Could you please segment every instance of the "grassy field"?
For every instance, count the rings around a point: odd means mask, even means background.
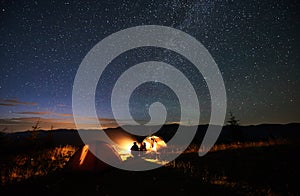
[[[28,153],[21,154],[15,155],[7,155],[3,157],[0,164],[1,166],[1,185],[3,186],[11,184],[17,184],[17,183],[36,176],[45,176],[52,172],[61,170],[65,166],[69,159],[79,147],[69,145],[57,147],[35,151]]]
[[[113,168],[99,174],[87,173],[67,172],[63,169],[69,159],[78,148],[70,145],[55,147],[34,152],[11,156],[7,156],[1,160],[1,195],[77,195],[118,195],[122,194],[127,195],[131,194],[138,195],[300,195],[298,184],[300,160],[298,154],[299,145],[295,143],[291,144],[283,140],[269,140],[271,141],[259,142],[237,143],[216,145],[208,154],[203,157],[199,157],[196,152],[198,149],[196,145],[191,145],[189,149],[177,159],[158,169],[144,172],[134,172],[124,171]]]

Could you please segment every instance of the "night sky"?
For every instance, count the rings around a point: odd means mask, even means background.
[[[300,5],[299,1],[275,0],[247,1],[243,0],[195,1],[147,1],[141,0],[129,1],[25,1],[3,0],[0,7],[0,129],[10,131],[28,130],[40,118],[42,129],[59,128],[74,128],[72,113],[72,86],[78,68],[85,55],[100,41],[111,34],[123,29],[140,25],[162,25],[182,30],[199,40],[209,51],[218,65],[223,77],[227,93],[227,112],[232,111],[242,124],[281,123],[300,122],[299,100],[300,66],[299,15]],[[140,62],[155,60],[168,63],[180,70],[189,78],[197,93],[201,109],[201,123],[207,123],[210,115],[210,103],[209,92],[203,79],[186,59],[173,52],[158,48],[144,47],[123,53],[112,62],[97,85],[96,100],[97,110],[101,111],[101,119],[106,123],[106,127],[114,127],[110,105],[110,94],[115,81],[126,69]],[[169,113],[168,123],[178,121],[178,100],[169,88],[163,85],[149,82],[142,85],[133,93],[130,103],[133,116],[142,120],[148,121],[147,108],[153,102],[158,100],[165,104]],[[87,121],[86,128],[96,128]]]

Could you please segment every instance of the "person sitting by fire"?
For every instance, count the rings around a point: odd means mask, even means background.
[[[134,141],[133,145],[130,150],[131,150],[131,154],[135,157],[139,156],[138,155],[139,148],[136,141],[135,143]]]
[[[139,150],[142,151],[147,151],[146,147],[146,143],[144,142],[142,142],[142,143]]]
[[[151,138],[151,148],[153,148],[155,143],[156,143],[156,140],[153,138]]]

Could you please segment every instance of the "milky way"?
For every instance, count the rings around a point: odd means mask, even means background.
[[[0,78],[0,128],[6,127],[12,131],[30,128],[33,122],[40,117],[44,123],[44,128],[48,129],[51,124],[57,127],[72,127],[72,87],[76,72],[83,58],[92,47],[104,38],[117,31],[134,26],[151,24],[168,26],[182,30],[199,40],[209,51],[218,65],[225,83],[228,99],[228,111],[232,111],[244,124],[275,123],[299,122],[299,84],[300,80],[299,55],[300,42],[299,15],[300,6],[299,1],[275,1],[271,0],[251,1],[238,0],[234,1],[182,1],[178,0],[168,1],[75,1],[11,1],[1,1],[0,14],[0,63],[1,67]],[[99,118],[108,119],[112,118],[110,106],[110,93],[116,79],[123,71],[137,63],[152,60],[164,61],[182,70],[190,80],[197,92],[202,110],[200,123],[208,123],[210,104],[209,93],[201,75],[197,73],[189,62],[178,54],[157,48],[141,48],[121,55],[112,62],[98,85],[96,100],[97,109],[102,111]],[[133,115],[137,115],[147,120],[146,109],[153,102],[159,100],[169,107],[171,115],[170,121],[177,121],[178,111],[178,101],[168,88],[154,83],[149,83],[138,88],[132,97],[132,107]]]

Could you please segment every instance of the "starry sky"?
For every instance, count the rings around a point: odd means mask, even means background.
[[[75,128],[72,113],[72,86],[78,68],[85,55],[100,41],[111,34],[123,29],[140,25],[162,25],[179,29],[193,36],[207,48],[218,65],[223,77],[227,93],[227,110],[233,112],[242,124],[283,123],[300,122],[299,100],[300,66],[299,52],[300,44],[299,12],[300,4],[298,0],[205,0],[197,1],[189,0],[153,1],[135,0],[113,1],[66,1],[62,0],[32,1],[1,0],[0,10],[0,129],[7,131],[20,131],[29,129],[39,119],[43,129],[58,128]],[[138,63],[153,60],[169,63],[184,73],[193,85],[199,99],[201,111],[200,123],[209,123],[210,103],[209,92],[204,80],[187,60],[174,52],[158,48],[145,47],[125,52],[112,61],[101,77],[97,87],[96,100],[97,112],[101,111],[100,121],[104,123],[103,127],[115,127],[110,105],[110,96],[114,83],[125,70]],[[145,121],[150,120],[146,110],[152,102],[159,101],[165,105],[168,112],[167,123],[178,122],[179,104],[175,94],[164,84],[147,82],[136,89],[130,99],[130,106],[133,117]],[[86,128],[95,128],[95,125],[89,124],[87,116]]]

